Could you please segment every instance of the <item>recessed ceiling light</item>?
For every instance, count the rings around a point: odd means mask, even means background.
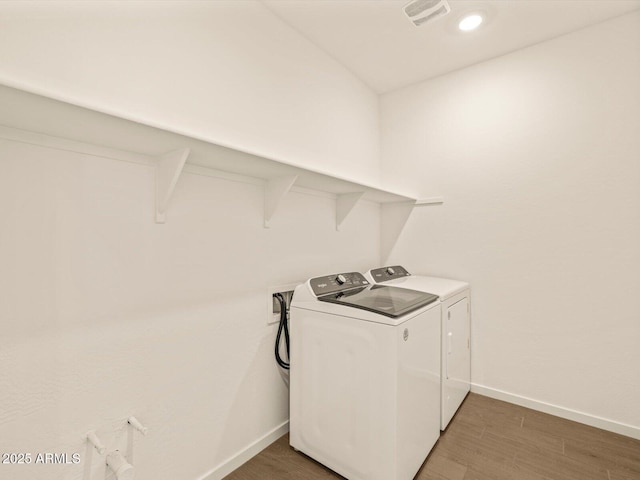
[[[470,31],[476,29],[483,21],[482,15],[476,14],[472,14],[463,18],[459,23],[459,29],[463,31]]]

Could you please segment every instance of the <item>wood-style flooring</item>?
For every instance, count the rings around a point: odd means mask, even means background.
[[[476,394],[469,395],[416,476],[414,480],[640,480],[640,441]],[[228,476],[223,480],[323,480],[343,478],[306,456],[293,450],[290,446],[287,434]]]

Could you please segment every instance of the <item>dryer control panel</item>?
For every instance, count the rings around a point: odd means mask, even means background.
[[[371,274],[376,283],[379,283],[411,275],[404,267],[397,265],[399,266],[391,266],[383,267],[371,270]]]
[[[363,275],[358,272],[351,272],[347,273],[339,273],[320,277],[312,278],[310,282],[311,287],[315,295],[318,296],[329,294],[358,287],[362,287],[370,285]]]

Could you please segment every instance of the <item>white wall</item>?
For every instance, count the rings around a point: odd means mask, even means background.
[[[253,153],[374,183],[379,181],[377,96],[347,70],[279,19],[257,0],[190,2],[181,1],[0,2],[0,83],[30,91]]]
[[[148,437],[135,436],[134,461],[138,480],[196,480],[288,419],[288,391],[272,357],[276,326],[266,326],[267,288],[332,271],[364,270],[378,259],[379,206],[361,201],[340,232],[335,232],[335,199],[293,191],[284,200],[269,229],[263,229],[263,186],[185,173],[178,182],[166,225],[154,223],[154,170],[147,166],[4,140],[0,142],[0,320],[0,436],[3,452],[81,453],[80,466],[0,465],[0,478],[15,480],[105,480],[104,459],[86,450],[81,436],[94,427],[110,449],[127,447],[125,419],[133,413],[151,429]]]
[[[383,173],[387,186],[421,188],[424,194],[443,194],[445,205],[414,210],[390,261],[405,264],[415,271],[471,281],[473,292],[473,381],[480,385],[640,428],[640,313],[637,302],[640,283],[640,14],[634,13],[381,97]]]
[[[193,479],[202,477],[287,421],[288,392],[273,359],[274,326],[266,326],[266,288],[333,271],[367,269],[379,259],[379,206],[360,202],[340,233],[335,232],[335,199],[296,192],[289,195],[267,231],[263,227],[263,186],[184,173],[172,199],[168,224],[154,224],[153,168],[8,141],[0,141],[0,289],[0,392],[0,437],[3,451],[81,453],[81,466],[1,466],[0,477],[15,480],[104,480],[104,460],[86,449],[81,436],[94,427],[110,448],[129,448],[124,420],[134,413],[152,430],[147,438],[135,437],[134,460],[138,480]],[[177,2],[0,2],[0,83],[253,153],[371,183],[380,182],[378,97],[357,78],[255,1]]]

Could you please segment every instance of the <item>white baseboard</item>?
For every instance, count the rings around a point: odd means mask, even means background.
[[[289,431],[289,421],[287,420],[236,454],[224,461],[213,469],[196,480],[220,480],[239,467],[283,435]]]
[[[477,384],[471,384],[471,391],[482,395],[511,403],[605,430],[634,438],[640,440],[640,428],[578,411],[492,388]],[[196,480],[220,480],[250,459],[290,430],[288,420],[281,424],[233,456],[229,458]]]
[[[525,407],[598,428],[616,433],[637,439],[640,439],[640,427],[630,425],[559,406],[522,396],[477,384],[471,384],[471,391],[479,394]]]

